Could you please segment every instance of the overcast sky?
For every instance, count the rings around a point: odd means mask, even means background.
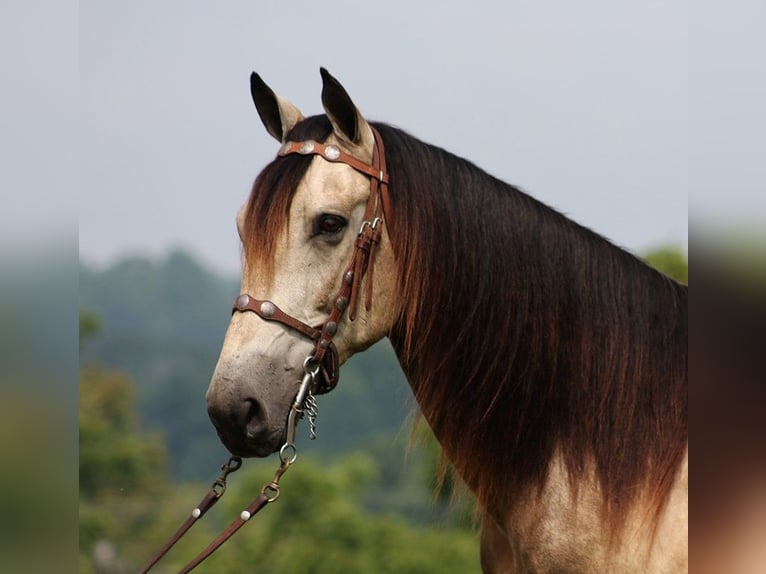
[[[691,10],[689,1],[616,0],[468,2],[236,1],[227,2],[82,0],[79,4],[79,45],[63,42],[24,43],[25,35],[5,20],[12,39],[30,52],[45,50],[43,57],[23,69],[46,87],[17,105],[52,110],[75,108],[74,125],[64,122],[56,129],[77,140],[57,147],[62,170],[79,159],[79,235],[81,257],[89,263],[104,263],[126,253],[162,254],[176,245],[187,248],[221,271],[237,272],[240,253],[233,219],[259,170],[275,155],[277,145],[263,130],[249,96],[248,74],[257,70],[272,88],[310,114],[321,112],[319,66],[325,66],[342,82],[365,116],[397,125],[424,140],[457,153],[636,253],[663,244],[687,245],[689,186],[701,211],[714,212],[731,189],[747,192],[756,203],[763,194],[763,81],[760,24],[765,18],[763,3],[751,2],[737,25],[727,25],[701,3]],[[46,8],[45,18],[31,1],[13,10],[18,19],[42,30],[41,38],[51,38],[74,17]],[[69,55],[73,47],[78,64],[75,74],[52,73],[44,65]],[[35,203],[33,196],[19,199],[26,212]],[[55,185],[57,178],[48,173],[37,184]],[[60,214],[67,215],[73,206],[62,199]],[[21,178],[31,172],[23,164],[15,168]],[[734,101],[721,106],[721,97],[733,96]],[[12,72],[16,58],[5,55]]]

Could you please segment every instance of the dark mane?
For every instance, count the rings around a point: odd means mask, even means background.
[[[391,183],[392,219],[388,227],[399,266],[404,310],[391,338],[423,413],[437,435],[451,463],[486,508],[511,502],[521,493],[544,484],[553,455],[560,450],[572,480],[594,466],[606,504],[607,519],[616,530],[640,495],[651,496],[656,517],[666,501],[687,446],[687,289],[596,234],[464,160],[388,126],[375,123],[385,143]]]
[[[466,161],[385,124],[375,123],[386,146],[393,220],[386,222],[397,261],[403,309],[390,337],[422,411],[460,477],[473,489],[484,507],[492,508],[544,484],[553,455],[561,452],[573,482],[587,467],[595,469],[607,507],[606,519],[617,529],[638,498],[650,495],[656,514],[662,509],[685,453],[687,440],[687,289],[628,253],[511,186],[500,181]],[[270,163],[255,181],[247,213],[245,259],[268,264],[277,238],[286,221],[292,197],[312,158],[293,155]],[[297,124],[288,139],[324,141],[332,131],[325,116],[315,116]]]

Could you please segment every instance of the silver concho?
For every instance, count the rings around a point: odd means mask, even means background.
[[[299,149],[299,153],[304,154],[308,154],[313,152],[315,147],[313,141],[304,141]]]
[[[281,147],[278,152],[278,155],[287,155],[289,152],[292,145],[292,142],[289,141],[284,143]]]
[[[336,305],[339,310],[344,311],[348,306],[349,302],[347,297],[339,297],[336,301]]]
[[[324,154],[327,159],[332,160],[337,160],[340,156],[340,150],[337,146],[333,145],[329,145],[325,147]]]
[[[337,330],[337,323],[332,321],[328,322],[327,322],[324,328],[325,332],[330,336],[334,336],[336,334]]]
[[[235,304],[237,308],[241,310],[247,307],[248,303],[249,305],[250,297],[246,294],[241,294],[237,299]]]
[[[265,317],[272,317],[276,312],[276,306],[272,302],[268,301],[263,301],[265,302],[261,303],[260,310],[261,314]]]

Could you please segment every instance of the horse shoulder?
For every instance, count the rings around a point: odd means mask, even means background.
[[[541,496],[531,495],[518,503],[504,518],[495,512],[495,518],[485,516],[482,524],[481,541],[481,561],[484,574],[602,574],[607,571],[613,574],[680,574],[688,572],[688,457],[679,473],[673,490],[654,532],[640,506],[632,514],[618,543],[610,543],[610,535],[602,520],[601,497],[593,482],[582,481],[575,495],[571,488],[562,465],[554,461],[549,478]]]

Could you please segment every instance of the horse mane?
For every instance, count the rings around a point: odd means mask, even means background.
[[[542,490],[555,454],[561,453],[573,487],[586,468],[594,469],[605,504],[605,519],[616,531],[639,499],[649,496],[656,520],[665,504],[687,447],[687,288],[514,187],[491,176],[469,162],[386,124],[375,122],[385,144],[390,182],[391,220],[386,222],[397,263],[402,310],[389,336],[423,414],[442,445],[446,457],[485,508],[511,503],[532,489]],[[257,178],[249,201],[244,245],[246,261],[269,266],[275,243],[287,220],[291,199],[312,158],[293,155],[272,161]],[[333,130],[326,116],[313,116],[295,126],[287,139],[324,141]]]
[[[467,161],[391,127],[375,123],[386,145],[392,210],[389,234],[398,263],[403,310],[390,336],[423,413],[450,462],[486,509],[509,503],[531,489],[543,489],[554,454],[561,453],[573,487],[585,469],[594,468],[605,504],[605,519],[617,532],[639,497],[649,496],[655,522],[668,497],[687,446],[687,289],[595,233],[575,223],[516,188],[493,177]]]

